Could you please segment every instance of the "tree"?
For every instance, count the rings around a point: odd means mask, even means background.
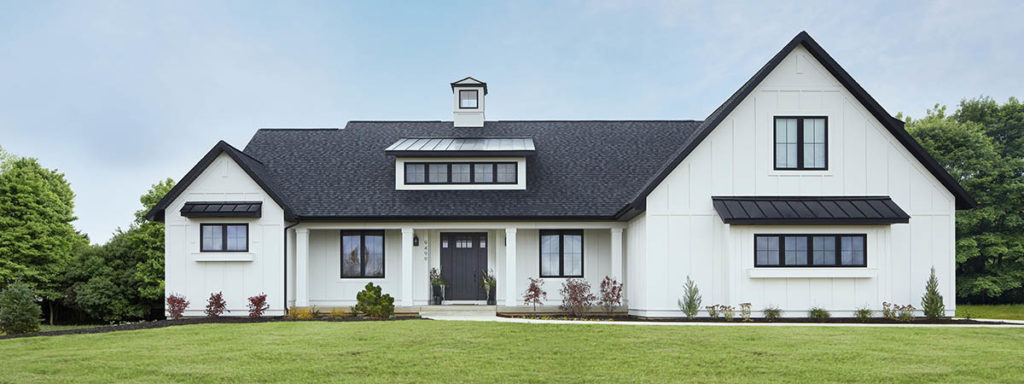
[[[931,268],[930,276],[926,284],[926,292],[922,297],[921,303],[925,316],[931,319],[937,319],[945,316],[943,298],[938,290],[938,281],[936,276],[934,267]]]
[[[937,106],[928,112],[925,118],[918,120],[907,119],[906,129],[978,202],[978,208],[956,213],[957,296],[968,301],[985,302],[1010,300],[1014,297],[1020,298],[1024,273],[1024,174],[1024,161],[1018,154],[1024,153],[1022,133],[1013,133],[1009,126],[1024,131],[1024,125],[1020,124],[1020,105],[1013,99],[1007,113],[990,100],[983,98],[961,102],[961,110],[952,116],[945,115],[945,107]]]
[[[4,160],[0,167],[0,286],[5,286],[15,281],[24,282],[50,305],[50,322],[53,322],[54,302],[64,294],[64,272],[76,245],[88,241],[77,233],[70,223],[76,220],[73,211],[74,194],[64,176],[56,170],[43,168],[36,159],[8,155],[4,151],[0,156]]]
[[[136,214],[135,220],[126,231],[118,229],[108,243],[101,246],[91,246],[83,248],[77,253],[67,274],[69,285],[67,303],[92,317],[106,321],[116,321],[146,317],[156,308],[162,308],[164,297],[164,227],[162,223],[145,221],[144,215],[173,187],[173,181],[168,179],[154,185],[140,199],[143,206]]]
[[[695,318],[698,312],[702,302],[702,297],[696,284],[687,275],[684,287],[684,297],[678,301],[678,305],[686,317],[691,320]]]
[[[39,306],[35,301],[35,296],[31,289],[24,283],[17,282],[10,285],[0,293],[0,329],[6,333],[13,334],[33,333],[39,331],[41,311]]]

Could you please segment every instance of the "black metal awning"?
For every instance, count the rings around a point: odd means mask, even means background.
[[[724,223],[746,225],[830,225],[853,224],[882,225],[909,222],[910,216],[887,196],[843,196],[815,197],[795,196],[758,196],[724,197],[712,197],[714,208]]]
[[[206,202],[186,202],[180,211],[181,215],[185,217],[240,217],[257,218],[261,217],[262,212],[262,202],[226,202],[208,201]]]

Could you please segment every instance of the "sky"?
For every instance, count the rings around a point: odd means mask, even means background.
[[[772,2],[646,1],[376,1],[356,2],[276,1],[0,1],[0,146],[10,153],[37,158],[46,167],[63,171],[75,192],[76,227],[97,243],[106,242],[117,228],[126,228],[141,205],[138,198],[164,177],[179,179],[221,139],[241,149],[260,127],[343,127],[349,120],[451,120],[451,82],[469,75],[488,83],[487,120],[628,119],[703,119],[799,32],[806,29],[887,111],[921,118],[935,103],[954,107],[963,98],[990,96],[1001,102],[1024,95],[1024,1],[848,1]]]

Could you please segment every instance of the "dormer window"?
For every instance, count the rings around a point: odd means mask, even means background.
[[[478,90],[459,90],[459,101],[460,99],[459,108],[462,109],[474,109],[478,108],[479,102],[479,94]]]
[[[418,184],[508,184],[513,185],[518,184],[518,162],[405,162],[405,185]]]

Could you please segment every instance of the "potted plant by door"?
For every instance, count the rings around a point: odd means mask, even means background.
[[[441,305],[444,298],[444,288],[446,284],[442,278],[440,272],[437,268],[433,268],[430,270],[429,277],[430,283],[432,287],[431,304],[434,305]]]
[[[496,305],[496,279],[492,271],[484,271],[482,274],[481,285],[484,289],[486,293],[487,301],[487,305]]]

